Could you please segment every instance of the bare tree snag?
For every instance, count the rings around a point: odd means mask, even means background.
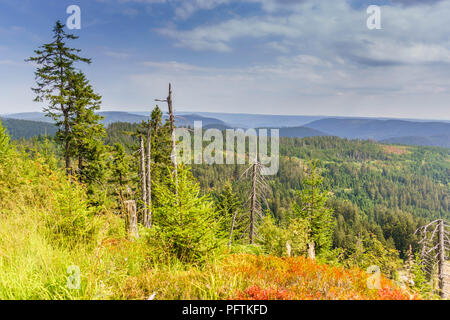
[[[233,215],[229,235],[228,247],[231,248],[232,241],[232,237],[234,229],[236,218],[238,211],[239,210],[236,210]]]
[[[445,255],[445,251],[444,236],[445,230],[444,221],[442,218],[439,222],[439,259],[438,270],[439,284],[439,288],[440,296],[443,298],[445,294],[444,291],[444,281],[445,261],[446,263]]]
[[[410,243],[409,248],[407,254],[406,268],[407,274],[407,278],[408,282],[414,281],[413,280],[412,270],[413,262],[413,255],[412,246]]]
[[[147,190],[147,199],[146,203],[147,209],[146,213],[147,213],[146,219],[144,221],[144,226],[148,228],[151,228],[152,224],[152,201],[151,196],[152,192],[151,187],[151,123],[150,118],[148,122],[147,141],[147,168],[146,172],[147,176],[147,184],[146,182]]]
[[[124,202],[124,205],[126,213],[126,222],[128,235],[132,238],[139,238],[137,223],[136,202],[133,200],[129,200]]]
[[[308,258],[312,260],[315,260],[315,246],[314,242],[310,242],[309,244],[308,242]]]
[[[290,244],[290,241],[287,241],[286,244],[286,252],[288,257],[292,256],[291,255],[292,248]]]
[[[140,174],[141,186],[141,194],[143,206],[143,218],[144,224],[147,219],[147,199],[146,176],[145,155],[144,140],[142,135],[139,136],[140,142],[140,166],[141,170]]]
[[[178,183],[177,168],[176,146],[175,135],[174,116],[172,104],[172,92],[171,85],[169,82],[169,94],[167,100],[169,112],[169,116],[172,141],[172,152],[171,156],[173,161],[174,167],[174,172],[176,184],[176,191],[174,192],[177,192]]]
[[[255,226],[256,204],[257,198],[256,190],[257,178],[257,168],[256,164],[257,163],[253,164],[252,177],[252,185],[251,198],[250,219],[250,231],[249,238],[250,244],[253,244],[254,240]]]
[[[246,204],[249,204],[250,213],[249,234],[249,240],[250,244],[254,243],[255,238],[257,235],[257,219],[261,219],[263,216],[261,201],[264,201],[267,205],[266,196],[266,191],[268,190],[268,186],[264,176],[261,173],[263,165],[255,159],[255,163],[251,164],[244,172],[241,177],[244,176],[250,176],[251,181],[251,185],[250,194]]]
[[[448,258],[448,252],[450,249],[450,233],[448,230],[448,225],[442,218],[429,223],[415,231],[415,234],[420,231],[421,239],[418,243],[422,245],[421,257],[425,270],[431,279],[434,277],[436,266],[437,264],[439,287],[439,295],[445,300],[450,294],[449,290],[450,286],[447,265],[450,264],[446,261]]]
[[[174,171],[175,183],[176,187],[175,190],[175,194],[177,194],[178,184],[177,158],[176,155],[175,124],[172,102],[172,90],[171,83],[169,83],[169,92],[168,97],[164,100],[156,99],[155,101],[163,102],[167,102],[168,106],[169,114],[169,120],[171,133],[172,147],[172,151],[171,156],[174,167]]]

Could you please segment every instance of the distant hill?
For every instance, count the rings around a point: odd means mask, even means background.
[[[57,130],[57,127],[50,123],[44,122],[24,120],[11,119],[5,118],[1,118],[2,126],[6,127],[12,139],[19,139],[23,138],[27,139],[34,136],[43,135],[47,134],[47,135],[51,136],[55,134]]]
[[[49,117],[45,116],[45,114],[41,112],[26,112],[22,113],[18,113],[10,114],[0,115],[0,117],[20,120],[24,120],[35,121],[52,123],[54,121]]]
[[[140,114],[118,111],[104,111],[97,113],[105,118],[101,122],[106,126],[112,123],[118,122],[139,123],[148,119],[150,113],[138,113]],[[197,114],[175,114],[175,124],[178,126],[193,126],[195,121],[202,121],[203,126],[211,126],[215,125],[222,126],[228,126],[223,121],[215,118],[202,116]],[[11,119],[36,121],[51,123],[54,121],[50,118],[46,117],[44,113],[36,112],[29,112],[25,113],[20,113],[1,115],[1,117]],[[166,119],[168,115],[164,115],[163,118]]]
[[[2,122],[8,129],[13,139],[28,138],[46,133],[49,135],[54,135],[58,129],[52,124],[52,119],[45,116],[45,113],[33,112],[28,113],[19,113],[2,116]],[[214,118],[205,117],[195,114],[189,114],[185,115],[176,115],[175,124],[180,127],[183,126],[187,127],[188,126],[193,127],[195,121],[202,121],[203,128],[216,128],[222,130],[230,127],[222,121]],[[148,116],[134,114],[125,112],[108,112],[99,112],[99,115],[103,116],[104,120],[101,121],[105,126],[109,126],[110,124],[119,122],[134,123],[139,123],[148,119]],[[166,119],[167,115],[162,118]]]
[[[304,127],[296,127],[280,128],[280,137],[295,137],[302,138],[306,137],[323,136],[327,136],[329,135],[325,133],[318,130],[317,130],[303,126]]]
[[[204,129],[206,127],[211,128],[215,128],[219,129],[223,128],[227,128],[230,126],[223,121],[215,118],[202,116],[197,114],[175,114],[175,124],[178,126],[184,126],[184,127],[188,126],[193,127],[194,125],[194,121],[202,121],[202,125]],[[167,115],[165,115],[164,118],[167,118]]]
[[[100,112],[98,113],[99,115],[104,117],[104,118],[101,122],[106,126],[112,123],[119,122],[139,123],[143,121],[148,119],[148,117],[129,113],[128,112],[108,111],[103,111],[105,112]]]
[[[342,138],[366,140],[371,139],[387,143],[417,145],[449,147],[450,127],[450,122],[400,120],[394,119],[352,118],[326,118],[319,116],[294,116],[272,115],[213,113],[204,112],[194,113],[180,112],[175,114],[176,126],[193,127],[195,121],[202,121],[203,129],[216,128],[220,130],[232,128],[280,128],[280,137],[287,137],[337,136]],[[45,123],[47,125],[29,124],[32,129],[18,128],[17,123],[10,122],[10,126],[15,130],[15,137],[32,135],[33,129],[37,134],[41,134],[44,127],[48,129],[50,135],[55,129],[51,125],[52,119],[46,117],[44,113],[35,112],[0,115],[4,118]],[[103,123],[107,126],[116,122],[139,123],[149,118],[149,112],[102,111],[98,113],[104,117]],[[164,119],[168,118],[166,113]]]
[[[438,135],[436,136],[423,137],[417,136],[402,137],[398,137],[382,140],[380,142],[392,144],[411,145],[434,146],[450,148],[450,135]]]
[[[221,131],[229,129],[235,129],[230,126],[225,124],[210,124],[208,125],[203,125],[203,129],[217,129]]]
[[[236,128],[260,128],[264,127],[268,128],[295,127],[300,127],[310,122],[325,118],[325,116],[306,116],[284,115],[270,115],[258,114],[224,113],[202,112],[196,112],[197,115],[215,118],[225,122],[228,126]]]
[[[135,123],[140,122],[146,118],[146,117],[128,113],[126,112],[99,112],[99,114],[105,118],[102,122],[106,125],[115,122],[121,122],[119,121],[126,122]],[[36,121],[49,123],[53,123],[53,118],[47,117],[44,113],[40,112],[27,112],[25,113],[18,113],[2,115],[0,116],[3,118],[21,120]]]
[[[441,141],[441,138],[430,138],[433,137],[444,137],[450,135],[450,123],[442,122],[418,122],[399,120],[385,120],[363,119],[350,119],[328,118],[315,121],[306,125],[307,127],[321,131],[325,133],[343,138],[356,139],[371,139],[383,141],[400,138],[404,141],[407,137],[410,142],[417,142],[436,143],[441,146],[446,143]],[[416,137],[427,137],[431,139],[419,139]],[[410,138],[415,136],[415,140]]]

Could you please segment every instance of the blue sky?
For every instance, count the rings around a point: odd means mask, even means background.
[[[51,40],[51,30],[56,20],[67,21],[66,8],[74,3],[81,8],[81,30],[70,31],[81,37],[70,45],[81,48],[84,55],[93,59],[93,63],[82,67],[98,93],[103,95],[103,110],[147,111],[154,106],[153,99],[166,97],[168,81],[173,82],[175,110],[182,111],[237,112],[275,114],[401,117],[413,118],[450,119],[450,1],[386,0],[111,0],[0,0],[0,113],[40,111],[43,106],[32,101],[33,95],[30,89],[34,82],[34,66],[24,62],[38,46]],[[380,5],[382,30],[369,30],[366,25],[368,5]]]

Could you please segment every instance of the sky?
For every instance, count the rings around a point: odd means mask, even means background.
[[[0,0],[0,114],[20,112],[41,111],[43,105],[32,101],[35,66],[24,61],[41,45],[52,40],[52,27],[59,18],[64,24],[70,15],[65,12],[69,5],[78,5],[81,10],[81,30],[66,30],[78,36],[69,46],[80,48],[83,56],[92,58],[92,65],[79,65],[102,98],[102,109],[110,111],[147,111],[155,106],[154,98],[166,98],[168,82],[173,84],[175,110],[239,113],[383,117],[434,119],[450,120],[450,0],[205,0]],[[369,29],[367,7],[376,4],[380,7],[381,29]]]

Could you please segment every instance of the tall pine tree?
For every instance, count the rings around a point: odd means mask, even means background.
[[[90,63],[90,59],[84,58],[78,55],[81,50],[69,47],[65,44],[69,40],[75,40],[77,37],[64,31],[64,25],[58,20],[53,29],[53,41],[42,46],[33,52],[37,55],[26,60],[34,63],[38,66],[35,73],[36,87],[32,89],[36,96],[34,100],[38,102],[47,102],[48,104],[44,109],[48,116],[54,120],[59,129],[57,133],[57,138],[63,146],[64,150],[65,166],[68,173],[71,173],[71,145],[73,137],[70,118],[74,115],[74,109],[70,102],[71,83],[70,79],[75,73],[75,63],[79,62]]]

